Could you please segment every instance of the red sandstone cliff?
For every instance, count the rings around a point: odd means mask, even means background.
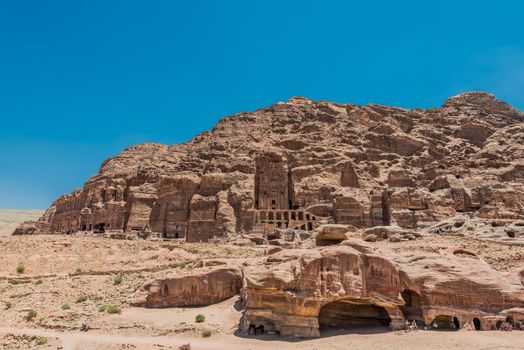
[[[394,225],[409,229],[421,229],[466,212],[471,218],[524,220],[524,114],[489,94],[474,92],[451,97],[439,109],[411,110],[375,105],[360,106],[314,101],[299,97],[250,113],[242,113],[222,119],[213,130],[202,133],[188,143],[171,146],[152,144],[135,145],[103,163],[98,173],[86,182],[83,188],[57,199],[36,224],[18,229],[15,233],[71,233],[79,231],[110,232],[152,232],[165,237],[185,237],[189,241],[198,241],[278,226],[311,229],[320,221],[349,224],[359,228]]]

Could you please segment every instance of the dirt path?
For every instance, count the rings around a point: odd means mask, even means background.
[[[164,337],[166,336],[152,337],[112,335],[92,332],[83,333],[77,332],[59,332],[40,329],[6,328],[0,328],[0,334],[32,335],[57,338],[61,340],[64,350],[100,350],[129,348],[131,345],[138,349],[159,349],[169,347],[175,348],[185,343],[191,343],[193,350],[214,350],[218,349],[239,350],[252,350],[275,349],[281,350],[300,349],[318,350],[323,349],[383,350],[438,349],[446,349],[505,350],[524,349],[524,332],[441,332],[423,331],[407,334],[400,332],[390,332],[379,334],[350,334],[340,335],[296,342],[279,340],[268,338],[262,339],[242,338],[231,335],[217,335],[207,339],[181,336]]]

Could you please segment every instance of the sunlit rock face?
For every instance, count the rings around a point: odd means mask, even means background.
[[[242,285],[242,276],[241,269],[235,266],[223,267],[224,266],[198,269],[186,276],[175,276],[171,277],[167,276],[164,278],[152,281],[143,286],[142,291],[142,297],[138,297],[131,302],[132,305],[153,308],[159,308],[189,306],[204,306],[209,305],[223,301],[239,293]]]
[[[412,110],[376,105],[362,106],[314,101],[299,97],[254,112],[237,114],[220,120],[213,130],[204,132],[187,143],[170,146],[155,144],[135,145],[103,163],[98,173],[86,182],[83,188],[57,199],[37,223],[17,230],[17,234],[94,232],[125,235],[144,234],[168,238],[178,238],[193,242],[221,239],[240,233],[271,230],[275,228],[291,228],[311,231],[323,223],[347,224],[359,228],[393,225],[406,229],[420,230],[455,216],[465,214],[486,220],[501,219],[513,221],[524,219],[524,115],[507,104],[486,93],[467,93],[450,98],[438,109]]]

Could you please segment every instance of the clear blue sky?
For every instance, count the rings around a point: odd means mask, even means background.
[[[130,145],[143,142],[180,143],[213,126],[220,117],[243,111],[250,111],[299,95],[315,99],[359,104],[376,103],[408,107],[439,107],[447,97],[464,91],[481,90],[491,92],[522,110],[524,106],[524,2],[520,1],[305,1],[174,1],[52,1],[19,1],[0,1],[0,208],[45,208],[58,196],[79,187],[96,172],[104,159],[117,154]]]

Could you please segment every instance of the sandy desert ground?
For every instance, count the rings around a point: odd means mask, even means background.
[[[0,209],[0,236],[4,236],[12,234],[12,233],[21,222],[32,220],[36,220],[43,214],[43,210],[22,210],[4,209]]]
[[[420,331],[415,333],[393,332],[381,330],[351,333],[326,333],[322,338],[301,341],[263,336],[246,338],[235,334],[241,314],[238,297],[211,306],[196,308],[147,309],[128,306],[128,301],[140,294],[140,287],[147,281],[166,274],[188,274],[199,259],[231,259],[242,265],[257,264],[266,256],[268,246],[242,247],[231,245],[195,244],[158,241],[127,241],[88,236],[17,236],[0,238],[0,349],[177,349],[181,344],[191,343],[193,349],[336,349],[524,349],[524,332],[490,332],[458,331],[454,332]],[[395,243],[399,252],[424,251],[431,254],[450,246],[466,246],[495,268],[510,273],[524,258],[524,247],[497,243],[474,241],[465,237],[433,236],[414,241]],[[206,316],[205,323],[195,323],[195,317],[198,313]],[[87,324],[90,328],[88,332],[79,332],[80,324]],[[121,313],[107,313],[108,305]],[[212,334],[207,339],[201,336],[208,329]],[[34,318],[27,319],[31,309],[35,312]],[[18,265],[23,265],[24,272],[17,271]],[[116,283],[116,276],[121,276],[121,283]],[[101,311],[104,304],[107,311]]]

